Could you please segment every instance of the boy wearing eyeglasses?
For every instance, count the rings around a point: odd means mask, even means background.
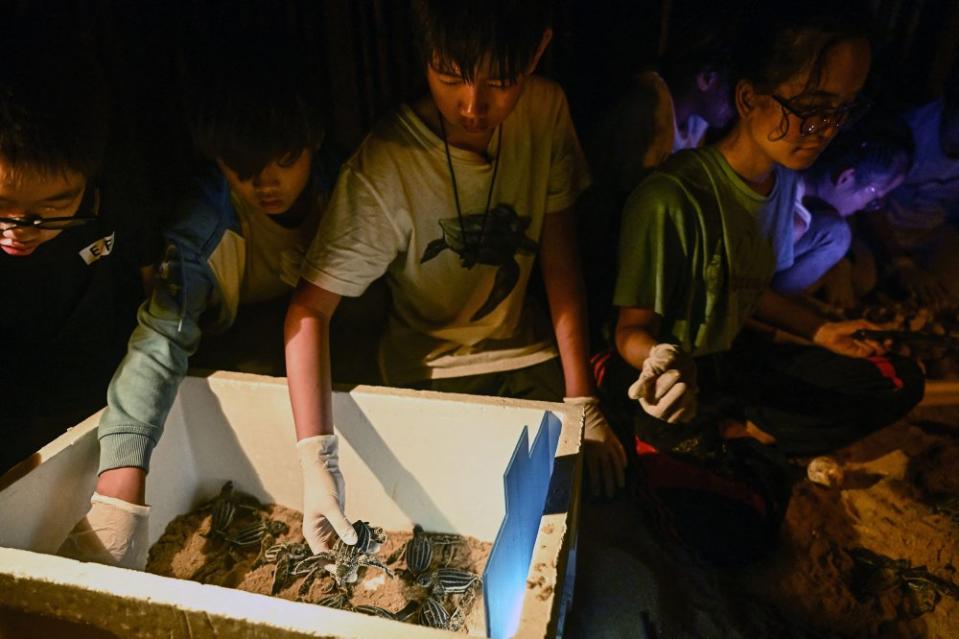
[[[125,343],[135,322],[135,308],[144,298],[144,280],[153,257],[145,240],[144,202],[126,203],[118,183],[132,179],[129,170],[122,176],[103,168],[110,123],[106,87],[95,56],[77,36],[44,37],[45,46],[40,51],[22,34],[8,42],[9,53],[0,70],[0,290],[4,291],[0,319],[3,353],[0,357],[0,387],[3,395],[0,427],[5,442],[0,451],[0,473],[8,469],[102,406],[109,380],[125,349]]]
[[[252,48],[247,37],[235,42],[227,37],[227,44],[205,60],[216,72],[198,74],[203,84],[191,89],[191,127],[198,150],[218,167],[199,178],[181,206],[178,217],[164,232],[166,247],[152,298],[139,309],[138,325],[107,393],[108,405],[99,423],[100,463],[98,480],[89,511],[61,546],[60,555],[141,570],[146,561],[149,506],[145,504],[145,483],[151,457],[188,366],[204,335],[238,329],[247,319],[256,322],[263,306],[252,309],[248,305],[277,301],[276,323],[246,334],[246,345],[235,339],[234,356],[240,358],[274,342],[282,370],[282,311],[296,281],[301,257],[313,236],[339,165],[320,146],[325,134],[319,98],[312,91],[309,75],[277,61],[295,59],[295,52]],[[336,456],[312,441],[303,445],[304,462],[319,481],[337,482]],[[249,76],[271,77],[269,92],[249,83]]]

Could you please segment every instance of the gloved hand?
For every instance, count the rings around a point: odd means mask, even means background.
[[[338,466],[338,441],[336,435],[320,435],[302,439],[296,444],[303,477],[303,535],[314,554],[331,548],[337,534],[346,544],[353,545],[357,540],[357,535],[352,525],[343,514],[345,493],[344,482]]]
[[[638,378],[628,389],[627,394],[632,399],[638,400],[644,411],[651,416],[669,423],[687,423],[696,416],[698,388],[696,382],[696,367],[692,357],[673,344],[660,343],[652,347]]]
[[[599,399],[595,397],[563,398],[566,404],[583,407],[584,430],[583,438],[585,459],[589,473],[592,494],[598,497],[602,483],[607,497],[614,497],[616,487],[622,488],[625,484],[626,455],[621,443],[610,427],[599,406]]]
[[[57,551],[58,555],[79,560],[138,570],[143,570],[146,566],[148,547],[148,528],[150,507],[133,504],[116,498],[104,496],[95,492],[91,498],[91,507],[87,514],[79,521]]]

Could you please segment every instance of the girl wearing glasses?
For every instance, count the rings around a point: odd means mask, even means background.
[[[640,459],[662,454],[689,459],[724,454],[717,440],[750,438],[789,455],[814,455],[847,444],[903,416],[922,396],[923,378],[914,362],[884,354],[882,345],[857,339],[854,332],[870,325],[861,321],[829,322],[769,289],[776,267],[792,247],[792,217],[774,214],[795,197],[795,172],[810,167],[836,134],[861,111],[859,96],[869,72],[872,50],[860,27],[864,13],[826,0],[797,3],[756,2],[747,9],[732,55],[733,98],[739,121],[714,146],[678,153],[635,189],[625,205],[620,243],[620,264],[614,297],[619,313],[615,334],[616,349],[627,365],[621,374],[606,375],[610,392],[639,400],[633,406]],[[775,531],[782,509],[766,504],[755,527],[747,517],[730,521],[727,501],[716,498],[717,518],[710,542],[725,554],[734,541],[746,552],[755,552],[757,531]],[[814,346],[780,345],[742,328],[752,318],[812,342]],[[691,503],[710,504],[714,501],[676,499],[677,508]]]

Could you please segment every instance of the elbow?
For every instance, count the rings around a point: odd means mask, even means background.
[[[301,282],[291,299],[284,322],[284,336],[287,343],[303,330],[322,331],[328,330],[339,298],[313,285]]]

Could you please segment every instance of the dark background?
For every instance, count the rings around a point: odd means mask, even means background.
[[[332,139],[347,153],[359,143],[373,121],[397,103],[423,89],[422,73],[416,60],[406,0],[275,0],[268,2],[173,0],[22,0],[0,4],[7,17],[38,21],[61,20],[90,33],[113,83],[117,127],[126,128],[141,151],[150,186],[159,195],[165,195],[190,169],[193,158],[182,110],[195,60],[226,28],[248,33],[251,41],[260,37],[284,42],[299,54],[326,101]],[[555,37],[539,70],[565,85],[580,136],[589,136],[590,126],[620,92],[635,68],[651,65],[671,37],[668,26],[688,13],[703,15],[732,11],[741,0],[555,0]],[[872,73],[873,92],[883,106],[897,111],[936,96],[956,57],[959,28],[959,0],[866,0],[877,16],[877,54]],[[269,78],[249,78],[269,91]]]

